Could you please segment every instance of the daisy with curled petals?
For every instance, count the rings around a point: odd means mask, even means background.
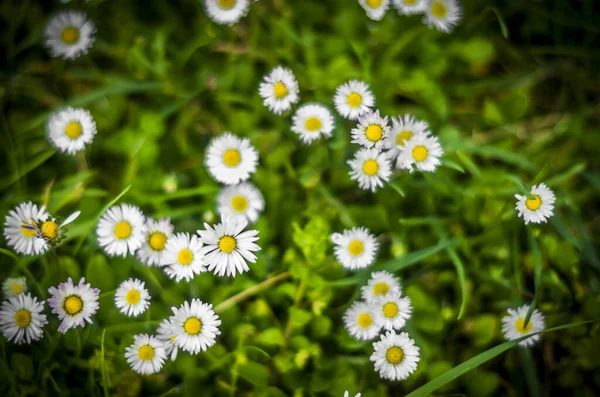
[[[347,162],[351,168],[350,175],[352,180],[357,180],[360,188],[364,190],[370,190],[374,193],[379,187],[383,187],[383,181],[388,181],[391,174],[391,163],[385,152],[380,152],[376,149],[360,149],[355,155],[353,159]]]
[[[202,351],[206,351],[210,346],[214,345],[216,336],[221,333],[218,327],[221,323],[219,318],[212,309],[212,305],[204,303],[198,299],[194,299],[190,302],[186,302],[178,308],[172,307],[174,315],[168,319],[174,325],[175,337],[173,341],[179,348],[192,354],[196,354]]]
[[[186,233],[176,233],[167,243],[163,259],[163,266],[166,266],[165,271],[169,277],[174,279],[178,282],[185,278],[186,282],[192,280],[196,275],[207,271],[202,252],[202,242],[197,236]]]
[[[299,90],[298,83],[294,75],[290,69],[278,66],[262,79],[259,89],[259,94],[263,99],[264,105],[270,109],[274,114],[279,115],[288,110],[291,109],[292,105],[299,101]]]
[[[175,325],[171,323],[169,319],[164,319],[160,324],[157,330],[157,335],[156,337],[164,342],[167,356],[169,356],[172,361],[176,359],[178,352],[178,346],[174,342],[176,335],[176,329]]]
[[[8,278],[4,281],[2,286],[3,292],[6,297],[16,296],[22,293],[27,292],[27,285],[25,277],[19,277],[17,278]]]
[[[379,341],[373,343],[374,351],[370,358],[374,363],[375,370],[379,372],[381,378],[392,380],[404,380],[411,374],[416,371],[420,356],[419,349],[415,344],[414,340],[405,332],[398,334],[392,331],[388,331]]]
[[[384,16],[388,9],[390,4],[390,0],[359,0],[359,3],[366,12],[367,16],[371,19],[376,21],[380,21]]]
[[[76,108],[68,107],[53,114],[48,121],[46,126],[48,138],[52,144],[62,152],[74,155],[78,152],[83,150],[87,144],[91,144],[97,132],[96,124],[89,111],[81,108]]]
[[[258,153],[247,138],[239,138],[229,132],[225,132],[224,134],[211,140],[208,147],[206,157],[206,165],[210,173],[216,181],[228,185],[236,184],[246,180],[255,172],[258,161]]]
[[[378,243],[375,237],[369,231],[369,229],[362,227],[354,227],[349,230],[344,230],[342,234],[338,233],[332,234],[331,239],[335,245],[334,252],[337,260],[342,266],[350,270],[355,270],[364,268],[371,265],[374,261],[378,248]]]
[[[390,128],[388,125],[388,117],[381,117],[378,110],[374,111],[369,110],[360,117],[356,128],[352,129],[351,133],[353,138],[352,143],[356,143],[367,148],[373,148],[379,151],[383,148],[385,142],[390,132]]]
[[[335,126],[334,118],[330,110],[325,106],[318,104],[305,104],[298,108],[293,116],[291,129],[294,133],[298,134],[303,142],[309,144],[323,136],[328,138],[332,136],[332,132]]]
[[[42,313],[44,309],[44,301],[38,302],[37,298],[32,296],[28,293],[23,293],[9,298],[3,302],[0,308],[0,332],[10,341],[16,344],[29,344],[33,341],[41,340],[43,336],[43,327],[48,323],[46,315]]]
[[[413,136],[421,134],[430,135],[428,123],[424,121],[417,120],[412,116],[407,113],[404,117],[392,118],[392,124],[391,131],[385,143],[385,148],[389,149],[388,156],[391,160],[397,159],[403,150],[405,145]],[[396,168],[400,168],[402,166],[397,162]]]
[[[6,215],[4,234],[8,244],[11,247],[18,253],[26,255],[38,255],[47,251],[49,247],[44,240],[37,237],[39,227],[49,216],[44,206],[40,207],[30,202],[26,202],[20,204]]]
[[[388,294],[384,297],[379,297],[371,304],[373,309],[375,323],[386,330],[399,330],[405,326],[407,320],[412,316],[412,307],[410,299],[407,297],[401,297],[397,295]]]
[[[530,193],[531,193],[532,199],[526,196],[515,194],[517,199],[516,208],[518,212],[518,216],[523,218],[526,225],[530,222],[535,223],[545,223],[547,219],[553,216],[555,197],[554,193],[543,183],[532,186]]]
[[[393,2],[398,11],[399,15],[405,15],[422,14],[427,7],[428,0],[393,0]]]
[[[513,340],[545,330],[545,318],[543,314],[536,309],[534,309],[529,321],[525,325],[525,320],[529,309],[529,305],[524,305],[516,309],[508,309],[508,315],[502,319],[503,325],[502,330],[506,340]],[[540,334],[535,334],[518,343],[520,347],[529,347],[534,345],[540,340]]]
[[[462,13],[460,5],[457,0],[428,0],[423,21],[426,24],[430,27],[434,27],[438,30],[448,33],[460,22]]]
[[[48,300],[49,305],[52,309],[52,312],[58,315],[59,319],[62,320],[58,330],[63,333],[72,328],[85,326],[85,322],[92,324],[91,316],[95,314],[99,307],[99,297],[100,289],[92,288],[89,283],[85,284],[85,278],[81,278],[79,284],[74,285],[72,279],[68,278],[67,282],[59,284],[58,288],[52,287],[48,290],[51,296]]]
[[[357,80],[353,80],[339,86],[336,90],[334,101],[336,109],[341,116],[347,119],[356,120],[363,114],[375,105],[375,98],[366,83]]]
[[[48,49],[52,57],[60,57],[66,59],[75,59],[88,52],[95,40],[94,36],[96,31],[94,23],[88,19],[85,13],[77,11],[62,11],[52,17],[48,22],[44,30],[45,44]]]
[[[375,301],[376,299],[389,296],[400,296],[402,290],[399,281],[391,274],[385,271],[380,271],[378,272],[373,272],[366,286],[361,287],[362,297],[366,302],[371,303]]]
[[[218,206],[218,211],[222,214],[233,217],[240,221],[246,220],[250,222],[256,222],[260,214],[264,209],[264,200],[260,191],[252,183],[246,182],[237,185],[224,187],[219,194],[217,198]]]
[[[174,227],[171,223],[170,218],[164,218],[157,221],[148,217],[145,224],[146,227],[144,243],[136,253],[136,255],[139,261],[148,266],[162,266],[162,259],[164,255],[167,242],[173,235]]]
[[[236,23],[247,14],[249,7],[249,0],[204,0],[204,4],[206,12],[210,19],[219,24],[226,25],[232,25]]]
[[[120,312],[130,317],[133,316],[137,316],[145,311],[150,304],[150,296],[147,289],[145,289],[145,283],[137,279],[131,278],[121,283],[115,293],[115,303]]]
[[[98,242],[109,256],[119,256],[126,257],[129,252],[132,256],[144,243],[144,239],[146,228],[145,217],[142,212],[138,207],[127,204],[121,204],[109,208],[102,216],[98,224],[97,229]]]
[[[164,342],[154,336],[150,336],[146,334],[140,334],[135,336],[134,337],[134,343],[126,348],[125,357],[133,370],[138,373],[144,375],[153,374],[159,372],[162,368],[167,358],[167,355]]]
[[[248,223],[245,221],[238,221],[233,217],[223,216],[220,223],[212,227],[205,223],[205,230],[196,231],[204,245],[202,252],[204,255],[204,260],[210,271],[219,276],[234,276],[238,273],[243,273],[250,270],[246,262],[255,263],[257,257],[252,253],[261,249],[255,242],[259,239],[257,230],[252,230],[244,231]]]
[[[404,147],[397,160],[398,168],[408,169],[411,173],[415,170],[421,171],[432,172],[441,164],[440,158],[443,154],[443,150],[436,136],[431,136],[421,133],[414,136],[405,143]]]
[[[371,307],[366,302],[354,302],[350,308],[345,313],[343,319],[347,330],[352,336],[359,340],[369,340],[375,338],[379,333],[380,327],[375,324]]]

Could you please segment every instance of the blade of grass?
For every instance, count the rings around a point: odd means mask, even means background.
[[[394,189],[400,196],[405,197],[405,194],[403,190],[398,186],[395,183],[391,182],[387,182],[387,185]]]
[[[456,270],[458,276],[459,284],[461,291],[461,303],[457,319],[461,319],[464,314],[466,307],[467,301],[467,297],[466,278],[465,273],[464,266],[462,262],[455,249],[451,245],[447,245],[446,249],[449,256]],[[438,234],[442,243],[448,241],[448,236],[441,226],[439,222],[435,222],[433,226],[437,234]]]
[[[458,239],[454,240],[448,240],[442,241],[435,245],[418,251],[413,252],[398,258],[391,260],[380,267],[381,269],[393,272],[406,268],[423,260],[428,257],[433,255],[447,248],[447,247],[456,245],[460,243],[463,239]]]
[[[56,151],[54,150],[50,150],[40,154],[33,159],[25,165],[23,169],[18,169],[14,171],[11,175],[1,181],[0,182],[0,191],[6,188],[14,183],[25,175],[38,167],[44,163],[54,155]]]
[[[532,397],[540,397],[540,390],[536,372],[535,365],[531,356],[530,349],[518,349],[519,354],[523,369],[524,374],[529,390],[529,395]]]
[[[109,392],[106,373],[105,358],[105,350],[104,346],[106,330],[105,328],[102,333],[101,344],[101,366],[102,384],[104,396],[107,397],[109,396]]]
[[[529,307],[527,314],[525,318],[524,327],[526,327],[535,308],[539,299],[539,295],[541,291],[541,287],[542,259],[541,251],[538,240],[533,234],[533,230],[528,228],[528,234],[530,246],[534,254],[535,259],[534,282],[534,298],[532,302]]]

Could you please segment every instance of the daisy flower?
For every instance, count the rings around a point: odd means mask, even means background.
[[[332,136],[332,132],[335,126],[334,118],[330,110],[325,106],[318,104],[305,104],[298,108],[293,116],[291,129],[294,133],[298,134],[303,142],[309,144],[323,136],[328,138]]]
[[[99,307],[99,302],[98,302],[100,290],[96,288],[92,288],[90,284],[85,282],[85,278],[82,277],[78,285],[74,285],[70,277],[66,282],[59,284],[58,288],[52,287],[48,290],[51,296],[48,300],[49,305],[52,309],[52,312],[58,315],[59,319],[62,320],[58,330],[63,333],[70,329],[78,326],[84,327],[86,321],[92,325],[91,316],[95,314]]]
[[[8,278],[4,281],[2,286],[3,292],[6,297],[16,296],[22,293],[27,292],[27,285],[25,277],[19,277],[17,278]]]
[[[144,242],[143,244],[136,253],[136,255],[139,261],[148,266],[162,266],[165,252],[165,247],[168,241],[173,236],[174,227],[171,223],[170,218],[164,218],[157,221],[147,216],[145,225],[146,227]]]
[[[53,114],[48,121],[46,126],[48,138],[52,144],[62,152],[74,155],[78,152],[83,150],[87,144],[91,144],[97,131],[95,122],[89,111],[81,108],[76,108],[68,107]]]
[[[514,340],[524,336],[539,332],[545,330],[545,318],[543,314],[536,309],[534,309],[529,321],[525,326],[525,319],[529,309],[529,305],[524,305],[516,309],[508,309],[508,315],[502,319],[503,325],[502,330],[506,340]],[[524,347],[529,347],[534,345],[540,340],[540,335],[536,334],[519,342],[519,346]]]
[[[204,0],[204,4],[206,13],[210,19],[219,24],[226,25],[232,25],[236,23],[247,14],[249,7],[249,0]]]
[[[142,212],[138,207],[127,204],[121,204],[109,208],[102,216],[98,224],[97,229],[98,242],[104,249],[109,256],[119,256],[126,257],[128,252],[133,255],[144,243],[144,237],[146,230],[145,218]]]
[[[208,147],[206,157],[206,165],[210,173],[216,181],[228,185],[236,184],[246,180],[255,172],[258,161],[258,153],[247,138],[239,138],[229,132],[225,132],[224,134],[211,140]]]
[[[428,124],[424,121],[417,120],[412,116],[407,113],[404,117],[392,118],[392,124],[391,131],[385,143],[385,148],[389,149],[388,156],[391,160],[397,159],[403,150],[405,145],[413,136],[423,134],[427,136],[430,135]],[[400,168],[401,164],[397,163],[396,167]]]
[[[186,233],[177,233],[167,242],[162,264],[166,266],[165,271],[169,277],[174,279],[178,282],[185,278],[186,282],[192,280],[196,275],[207,271],[203,256],[202,249],[203,245],[201,240],[197,236]]]
[[[398,330],[404,327],[407,320],[410,319],[412,312],[412,307],[410,299],[407,297],[401,297],[398,295],[387,294],[386,296],[377,298],[372,304],[375,324],[387,330]]]
[[[394,380],[404,380],[416,370],[420,358],[419,349],[415,344],[414,340],[410,339],[408,334],[404,332],[397,334],[393,331],[389,331],[381,337],[381,340],[373,343],[374,352],[369,359],[374,362],[375,370],[379,372],[380,376],[385,379]]]
[[[265,205],[263,197],[260,191],[252,183],[247,182],[236,185],[225,187],[222,189],[217,198],[218,206],[218,211],[222,214],[234,217],[239,221],[247,220],[249,222],[256,222]]]
[[[428,0],[393,0],[393,2],[398,11],[399,15],[408,15],[419,14],[423,13],[426,9],[428,4]]]
[[[170,317],[169,321],[174,325],[175,337],[173,341],[179,348],[192,354],[196,354],[202,351],[206,351],[210,346],[214,345],[216,336],[221,333],[218,328],[221,323],[219,318],[212,309],[212,305],[204,303],[198,299],[194,299],[190,302],[186,302],[178,308],[172,307],[174,315]]]
[[[164,319],[160,324],[157,330],[157,335],[156,337],[164,342],[167,356],[169,356],[172,361],[176,359],[178,352],[178,346],[174,342],[177,333],[176,326],[171,323],[169,319]]]
[[[354,227],[349,230],[344,230],[342,234],[336,233],[332,234],[331,239],[335,245],[334,252],[337,260],[342,266],[350,270],[355,270],[364,268],[371,265],[374,261],[378,248],[378,243],[375,237],[370,233],[369,229],[362,227]]]
[[[264,77],[259,87],[259,95],[264,99],[263,103],[267,107],[275,114],[279,115],[288,110],[291,109],[292,105],[299,101],[299,90],[298,83],[294,75],[290,69],[278,66]]]
[[[47,251],[49,247],[45,240],[37,237],[39,227],[49,216],[44,206],[40,207],[30,202],[26,202],[20,204],[15,208],[9,212],[5,219],[5,225],[4,234],[8,244],[11,247],[18,253],[26,255],[38,255]]]
[[[423,21],[426,24],[430,27],[434,27],[438,30],[448,33],[461,21],[461,10],[460,5],[457,0],[428,0]]]
[[[61,242],[66,236],[66,226],[72,222],[77,219],[81,212],[80,211],[76,211],[67,218],[64,222],[60,223],[58,219],[50,216],[37,228],[36,235],[37,238],[42,239],[52,246],[55,246]]]
[[[524,218],[526,225],[530,222],[535,223],[545,223],[547,219],[553,216],[555,197],[554,193],[543,183],[532,186],[530,193],[535,198],[529,198],[525,196],[514,194],[517,199],[516,208],[518,212],[518,216]]]
[[[357,180],[360,188],[366,190],[376,191],[378,187],[383,187],[383,181],[388,181],[391,174],[391,163],[385,152],[380,152],[376,149],[361,149],[355,153],[354,158],[347,162],[351,168],[350,175],[352,180]]]
[[[377,272],[373,272],[366,286],[362,286],[362,298],[369,303],[373,302],[378,298],[390,296],[400,296],[402,290],[399,282],[393,275],[385,271],[381,271]]]
[[[384,16],[388,8],[389,8],[390,0],[359,0],[359,3],[366,12],[367,16],[371,19],[377,21],[381,20]]]
[[[115,304],[121,313],[125,314],[130,317],[133,316],[137,316],[146,311],[150,304],[150,296],[148,292],[144,287],[145,283],[137,279],[131,278],[121,283],[115,293]]]
[[[371,307],[366,302],[354,302],[350,308],[344,313],[343,320],[348,331],[352,336],[359,340],[369,340],[374,338],[379,335],[380,327],[375,324]]]
[[[66,59],[75,59],[88,52],[94,42],[96,29],[94,23],[88,19],[85,13],[77,11],[62,11],[52,17],[48,22],[44,30],[45,44],[48,49],[52,57],[60,57]]]
[[[437,137],[433,136],[429,136],[424,133],[415,135],[405,143],[404,148],[398,157],[397,164],[400,168],[409,169],[411,173],[415,170],[433,172],[440,164],[440,158],[443,154],[442,148],[438,141]]]
[[[42,314],[44,307],[44,301],[38,302],[37,298],[32,296],[28,293],[23,293],[9,298],[3,302],[0,308],[0,332],[10,341],[17,344],[29,343],[42,339],[43,335],[43,327],[48,323],[46,315]]]
[[[167,355],[164,342],[156,337],[145,334],[141,334],[134,336],[134,343],[126,348],[125,357],[127,361],[135,372],[144,375],[153,374],[159,372],[162,368],[167,357]]]
[[[384,143],[390,132],[390,128],[388,125],[388,117],[381,117],[378,110],[376,111],[369,110],[359,117],[359,121],[356,128],[352,129],[351,133],[353,138],[352,143],[356,143],[367,148],[373,148],[379,151],[383,148]]]
[[[339,86],[336,90],[334,101],[336,109],[341,116],[347,119],[353,120],[357,120],[362,114],[366,112],[375,105],[375,98],[366,83],[357,80],[353,80]]]

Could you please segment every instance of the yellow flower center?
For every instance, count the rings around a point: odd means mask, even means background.
[[[364,246],[362,242],[358,240],[353,240],[348,246],[348,250],[350,254],[354,256],[358,256],[362,254],[364,250]]]
[[[32,238],[36,235],[37,231],[38,230],[26,228],[22,226],[20,229],[22,234],[26,237],[31,238]],[[35,221],[31,220],[27,220],[23,222],[23,225],[29,225],[37,228],[37,224]]]
[[[238,165],[241,161],[241,155],[238,149],[228,149],[223,155],[223,161],[226,166],[230,167],[234,167]]]
[[[403,0],[404,4],[410,5],[414,5],[417,1],[418,0]]]
[[[220,8],[225,9],[230,9],[234,7],[236,3],[236,0],[218,0],[218,4]]]
[[[167,240],[167,238],[165,234],[161,232],[153,232],[150,236],[149,240],[149,244],[152,249],[156,251],[162,251],[164,248],[166,244]]]
[[[526,207],[530,210],[534,211],[540,208],[541,204],[542,204],[541,199],[539,196],[540,195],[535,195],[535,198],[533,199],[527,199],[526,202]]]
[[[399,347],[395,346],[391,346],[387,351],[386,354],[386,358],[389,363],[396,365],[400,363],[403,359],[404,355],[403,350]]]
[[[381,140],[383,131],[380,125],[371,125],[367,128],[366,133],[366,135],[369,140],[373,142],[377,142],[377,141]]]
[[[174,335],[173,335],[169,337],[169,340],[172,341],[174,340],[176,336]]]
[[[425,160],[427,158],[428,154],[428,149],[423,146],[417,146],[412,150],[412,154],[415,161],[421,162]]]
[[[51,239],[55,238],[57,236],[59,227],[58,226],[55,222],[51,221],[47,221],[42,224],[41,231],[44,237]]]
[[[202,323],[201,322],[198,318],[194,317],[191,317],[186,320],[184,324],[184,328],[185,332],[191,335],[196,335],[201,332],[202,327]]]
[[[367,313],[361,313],[358,317],[357,321],[358,325],[362,328],[366,328],[370,327],[373,322],[372,319],[371,315]]]
[[[178,257],[178,262],[182,265],[188,265],[192,262],[193,258],[193,253],[188,249],[184,249],[179,252]]]
[[[66,44],[71,45],[77,42],[79,38],[79,31],[74,27],[70,26],[63,29],[61,36],[62,41]]]
[[[320,130],[322,126],[322,121],[318,118],[313,116],[306,119],[305,124],[305,129],[310,132],[316,132]]]
[[[23,288],[21,285],[21,284],[14,282],[11,286],[12,291],[17,295],[21,294],[23,292]]]
[[[83,307],[83,303],[82,299],[78,296],[74,295],[72,295],[65,300],[64,304],[64,308],[67,313],[71,315],[75,315],[81,311]]]
[[[375,160],[371,159],[366,161],[365,161],[363,165],[363,171],[366,175],[371,176],[372,176],[376,175],[379,169],[379,165],[378,164]]]
[[[382,0],[366,0],[367,5],[372,8],[377,8],[381,6],[382,2]]]
[[[358,107],[360,106],[362,102],[362,98],[361,95],[355,92],[354,92],[349,95],[348,94],[347,101],[348,105],[354,108]]]
[[[31,318],[32,320],[31,314],[28,310],[24,309],[21,309],[16,312],[14,316],[14,320],[16,325],[22,328],[28,327],[31,322]]]
[[[141,297],[140,292],[137,290],[133,289],[128,291],[125,297],[126,300],[128,304],[133,305],[137,304],[140,301]]]
[[[74,121],[68,123],[65,128],[65,133],[69,138],[74,139],[78,138],[82,133],[83,132],[81,124],[78,122]]]
[[[376,296],[379,295],[386,295],[389,290],[389,286],[387,283],[383,282],[378,282],[380,283],[376,283],[373,289],[373,291]]]
[[[155,349],[151,346],[149,345],[145,345],[141,347],[140,348],[138,352],[138,356],[141,360],[145,361],[149,361],[152,360],[155,354]]]
[[[435,1],[437,2],[432,3],[430,7],[431,13],[437,18],[444,18],[447,14],[447,9],[444,3],[440,1]]]
[[[525,322],[525,318],[520,318],[515,322],[515,327],[516,331],[522,334],[527,334],[531,331],[532,327],[532,323],[533,322],[529,321],[526,327],[524,326]]]
[[[219,241],[219,249],[224,252],[229,253],[233,251],[236,247],[236,241],[233,237],[229,236],[223,236]]]
[[[115,226],[114,231],[115,237],[120,240],[128,239],[131,234],[132,230],[132,229],[131,225],[126,221],[121,221]]]
[[[404,142],[406,139],[406,141],[410,140],[411,137],[412,139],[413,133],[410,131],[408,131],[406,130],[401,132],[397,135],[396,140],[397,145],[402,147],[404,146]]]
[[[232,198],[231,205],[234,210],[238,212],[243,212],[247,209],[248,205],[248,201],[245,197],[240,195],[237,195]]]
[[[273,90],[274,94],[277,99],[281,99],[285,97],[288,93],[288,88],[281,82],[277,82],[274,86]]]
[[[383,314],[388,318],[393,318],[397,315],[398,311],[398,307],[395,303],[391,302],[389,302],[383,305]]]

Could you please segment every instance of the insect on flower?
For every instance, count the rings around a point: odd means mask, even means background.
[[[34,237],[42,239],[52,248],[53,248],[60,244],[66,237],[66,233],[68,230],[65,226],[74,221],[80,215],[81,211],[76,211],[68,217],[65,221],[61,223],[59,218],[49,217],[42,223],[33,222],[27,223],[25,222],[20,226],[24,229],[30,230],[34,233]]]

